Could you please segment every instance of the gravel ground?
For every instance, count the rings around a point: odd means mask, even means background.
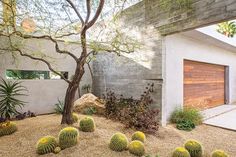
[[[156,136],[151,135],[147,135],[147,140],[145,144],[147,154],[154,155],[158,153],[161,157],[169,157],[174,148],[178,146],[182,146],[187,139],[194,139],[199,140],[203,144],[205,152],[205,157],[209,157],[210,152],[216,149],[222,149],[229,153],[231,157],[236,157],[236,132],[210,126],[203,125],[199,126],[191,132],[186,132],[177,130],[172,126],[170,125],[166,127],[161,127]],[[46,115],[42,116],[39,116],[35,118],[29,118],[21,121],[17,121],[18,131],[12,135],[0,137],[0,157],[31,157],[38,156],[35,151],[35,146],[38,139],[44,136],[49,135],[57,136],[60,130],[63,126],[59,125],[60,123],[61,116],[57,115]],[[117,153],[110,150],[108,147],[110,137],[115,133],[119,131],[125,134],[130,139],[134,130],[130,129],[125,129],[121,123],[108,120],[103,117],[94,116],[97,129],[92,133],[84,133],[80,131],[79,142],[77,146],[63,150],[58,154],[48,154],[43,156],[47,157],[51,156],[66,157],[132,157],[132,155],[127,151]],[[80,118],[84,117],[80,114]],[[74,127],[78,127],[77,123]]]

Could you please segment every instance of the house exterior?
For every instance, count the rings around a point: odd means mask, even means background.
[[[143,47],[138,51],[130,55],[124,54],[121,58],[111,54],[99,56],[97,61],[93,64],[96,69],[94,72],[95,77],[94,82],[94,93],[98,95],[108,88],[127,96],[139,97],[148,82],[155,83],[155,92],[153,95],[155,106],[161,110],[161,122],[163,126],[167,124],[171,114],[176,108],[191,107],[203,110],[225,104],[233,104],[236,100],[235,76],[236,70],[235,60],[236,58],[236,50],[234,45],[194,29],[236,18],[236,1],[216,1],[200,0],[202,1],[192,0],[191,9],[184,10],[178,9],[171,12],[171,10],[163,10],[159,0],[145,0],[126,10],[121,20],[121,25],[126,28],[130,29],[129,33],[138,36],[142,42]]]
[[[92,64],[94,76],[92,80],[87,69],[82,84],[91,84],[95,95],[100,96],[105,93],[108,89],[113,90],[118,94],[122,94],[127,97],[134,96],[132,97],[139,98],[148,83],[154,83],[155,87],[154,92],[152,96],[154,100],[154,107],[159,108],[161,112],[160,117],[162,125],[166,125],[171,114],[176,108],[193,107],[202,110],[224,104],[233,104],[236,100],[236,47],[230,44],[195,29],[204,26],[236,18],[236,0],[215,1],[207,0],[192,0],[191,9],[186,9],[177,8],[174,13],[170,10],[163,10],[160,5],[160,0],[145,0],[127,9],[123,14],[120,25],[128,30],[127,33],[136,36],[142,43],[141,49],[131,54],[124,54],[118,57],[114,54],[99,54],[96,60]],[[26,100],[30,103],[24,110],[31,110],[39,114],[52,112],[57,98],[62,99],[65,93],[67,84],[62,80],[42,80],[24,80],[23,84],[28,88],[30,95]],[[1,56],[0,63],[0,76],[6,78],[5,73],[7,69],[38,70],[48,70],[45,65],[20,57],[18,65],[13,65],[10,54]],[[73,63],[70,59],[58,58],[58,71],[68,72],[69,77],[72,76],[74,67]],[[48,52],[54,52],[53,47],[46,40],[42,45],[34,48],[39,49],[44,49]],[[79,49],[78,45],[70,45],[73,50]]]

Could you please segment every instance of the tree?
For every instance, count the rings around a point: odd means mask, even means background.
[[[72,108],[76,92],[80,84],[82,78],[85,72],[84,67],[88,58],[95,55],[99,52],[113,52],[119,55],[122,53],[129,53],[134,51],[139,45],[136,40],[129,36],[114,24],[104,22],[104,18],[110,17],[111,13],[113,16],[112,21],[115,22],[119,16],[120,11],[123,9],[127,0],[116,0],[112,1],[98,0],[1,0],[3,8],[2,22],[0,32],[0,37],[6,38],[8,42],[7,46],[1,46],[2,53],[10,52],[14,55],[16,53],[22,56],[44,63],[48,66],[49,70],[58,75],[69,84],[66,91],[64,111],[61,123],[64,124],[73,124],[72,115]],[[67,55],[73,58],[76,64],[75,72],[72,79],[70,80],[65,77],[53,67],[52,63],[48,60],[50,57],[43,53],[35,54],[26,52],[24,48],[24,41],[34,39],[39,40],[46,39],[53,43],[58,54]],[[59,41],[68,42],[75,42],[81,46],[81,53],[78,55],[71,52],[60,47]],[[117,5],[113,9],[104,6],[109,5],[112,3]]]
[[[235,21],[229,21],[225,22],[218,24],[217,32],[218,32],[230,38],[230,37],[233,38],[235,36],[236,32],[236,25]]]

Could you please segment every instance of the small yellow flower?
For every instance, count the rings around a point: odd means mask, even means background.
[[[181,147],[176,149],[180,152],[185,152],[186,150],[187,149]]]
[[[42,140],[41,138],[39,142],[42,144],[44,144],[48,142],[48,139],[46,138],[42,138]]]
[[[75,129],[72,127],[67,127],[63,129],[66,131],[71,131]]]

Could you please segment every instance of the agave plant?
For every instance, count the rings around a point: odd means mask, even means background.
[[[64,109],[64,102],[58,99],[58,103],[55,104],[55,106],[54,110],[56,113],[57,114],[62,114]]]
[[[222,34],[228,37],[234,37],[235,34],[236,36],[236,24],[233,20],[232,22],[225,22],[218,24],[218,28],[217,31]]]
[[[27,96],[26,94],[27,90],[26,87],[22,86],[20,82],[5,81],[4,79],[1,79],[0,88],[0,117],[4,118],[9,119],[14,116],[18,114],[17,108],[22,108],[26,103],[26,102],[19,99],[17,99],[21,96]]]

